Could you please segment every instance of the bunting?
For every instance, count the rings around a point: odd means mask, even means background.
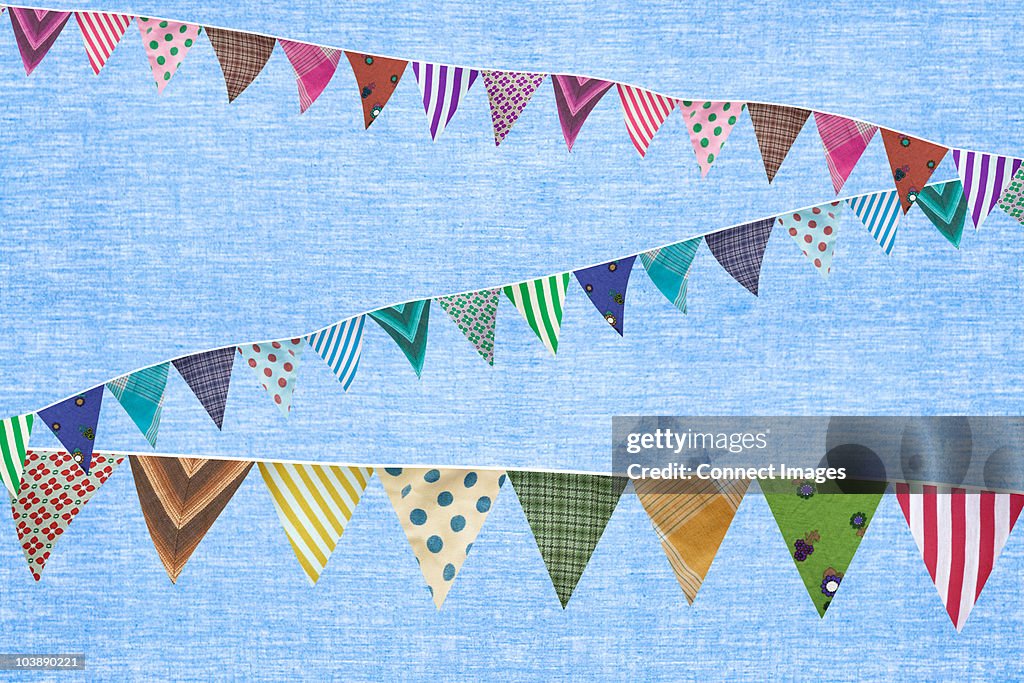
[[[64,12],[13,7],[9,7],[9,13],[13,30],[26,73],[29,76],[41,62],[60,34],[72,13]]]
[[[537,545],[563,609],[566,607],[616,507],[628,480],[623,477],[546,472],[508,471],[508,475],[534,536]]]
[[[109,478],[124,459],[96,453],[92,458],[92,471],[88,474],[74,464],[78,461],[71,455],[64,452],[43,453],[29,450],[26,454],[20,490],[12,502],[12,510],[18,536],[34,579],[38,581],[59,537],[66,531],[75,517]]]
[[[583,125],[591,112],[613,84],[607,81],[570,75],[551,75],[557,108],[564,138],[570,152]]]
[[[818,112],[814,112],[815,121],[823,146],[835,192],[839,193],[869,144],[877,130],[877,126],[835,115]]]
[[[776,218],[767,218],[723,231],[707,234],[704,239],[711,252],[723,268],[739,283],[756,296],[758,295],[760,274],[763,257]]]
[[[379,324],[396,343],[409,361],[419,378],[424,364],[428,330],[430,298],[418,301],[406,303],[368,313],[373,320]]]
[[[750,483],[747,479],[731,481],[702,480],[636,479],[634,484],[638,498],[649,516],[672,568],[689,604],[693,603]]]
[[[169,369],[169,363],[165,362],[118,378],[107,383],[107,387],[118,400],[124,409],[152,446],[156,444]]]
[[[455,323],[474,347],[480,356],[493,366],[496,320],[500,289],[494,288],[471,293],[450,296],[436,297],[436,301]]]
[[[953,624],[958,632],[962,630],[1024,506],[1024,495],[912,484],[896,484],[897,500],[925,562],[926,567]]]
[[[348,390],[357,372],[362,350],[362,335],[366,315],[360,315],[338,323],[306,337],[306,341],[329,366],[342,385],[344,391]]]
[[[882,248],[887,255],[891,253],[895,239],[901,214],[899,198],[896,189],[857,197],[847,200],[850,207]]]
[[[531,328],[549,351],[555,356],[558,346],[564,301],[570,273],[564,273],[504,287],[503,292],[524,317]]]
[[[236,350],[236,347],[231,346],[174,360],[172,363],[218,428],[222,430],[227,398]]]
[[[685,314],[687,309],[686,301],[688,273],[702,239],[700,237],[641,253],[640,258],[649,276],[659,290],[679,310]]]
[[[779,216],[777,220],[802,250],[803,255],[810,259],[820,274],[826,278],[831,271],[831,265],[833,261],[842,205],[838,200],[805,210]]]
[[[944,147],[883,128],[881,134],[903,210],[905,215],[942,160],[948,150]]]
[[[500,146],[546,76],[541,74],[522,72],[485,70],[481,74],[488,96],[496,147]]]
[[[278,515],[297,559],[311,583],[316,584],[352,515],[373,473],[373,468],[290,464],[282,462],[259,462],[259,469],[272,498]]]
[[[300,113],[304,113],[318,98],[326,88],[334,75],[341,56],[341,50],[334,49],[306,43],[282,39],[278,40],[295,72],[300,102]]]
[[[606,320],[619,334],[623,336],[623,325],[626,290],[636,255],[595,266],[574,271],[577,280],[593,304]]]
[[[961,182],[957,180],[923,188],[917,198],[916,203],[942,235],[952,244],[958,248],[961,240],[968,210],[968,206]]]
[[[11,496],[16,496],[20,489],[20,482],[34,420],[34,415],[28,414],[5,419],[0,422],[0,479],[8,490]]]
[[[692,101],[685,100],[678,103],[688,129],[690,140],[696,155],[702,178],[707,176],[712,164],[716,159],[746,105],[741,102]]]
[[[963,186],[965,196],[974,226],[978,229],[998,202],[1001,196],[1013,177],[1021,167],[1022,159],[963,150],[953,149],[953,159]]]
[[[137,22],[159,94],[163,92],[170,79],[174,75],[201,32],[201,27],[197,25],[139,17]]]
[[[821,485],[813,482],[781,479],[761,479],[760,485],[780,531],[819,616],[823,617],[839,589],[884,492],[884,483],[878,492],[852,493],[841,493],[833,481]]]
[[[103,386],[101,385],[37,412],[38,417],[45,423],[87,475],[90,471],[90,465],[103,395]]]
[[[83,37],[86,51],[92,69],[97,76],[125,33],[133,17],[128,15],[98,12],[80,12],[75,12],[75,17]]]
[[[642,88],[620,84],[616,84],[622,104],[627,131],[634,146],[641,157],[645,157],[648,148],[654,136],[671,113],[675,100]]]
[[[234,101],[255,79],[262,71],[272,54],[276,41],[273,37],[256,34],[207,27],[207,33],[221,68],[225,83],[229,103]]]
[[[1024,224],[1024,168],[1017,171],[1000,198],[999,205],[1007,214]]]
[[[159,557],[172,583],[176,583],[185,565],[251,469],[253,462],[144,456],[131,455],[130,462],[142,512]]]
[[[805,109],[771,104],[748,103],[747,106],[754,128],[768,180],[772,182],[792,146],[805,124],[811,112]]]
[[[406,468],[383,468],[379,476],[411,546],[437,608],[441,608],[487,517],[505,480],[505,472],[490,470]]]
[[[408,61],[350,52],[345,53],[352,68],[360,94],[366,130],[375,121],[394,92],[408,64]]]
[[[283,415],[287,416],[291,409],[292,397],[295,387],[297,368],[303,352],[302,339],[294,338],[240,346],[238,350],[246,364],[254,371],[262,387],[268,393]]]
[[[413,71],[422,96],[424,110],[427,116],[432,139],[436,140],[455,114],[461,102],[477,79],[479,72],[475,70],[432,63],[413,61]]]

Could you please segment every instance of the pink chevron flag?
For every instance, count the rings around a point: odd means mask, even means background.
[[[835,192],[839,193],[869,144],[877,130],[877,126],[830,114],[814,112],[815,121],[823,146]]]
[[[341,50],[305,43],[279,39],[279,42],[295,71],[300,101],[300,113],[304,113],[324,91],[334,75],[342,54]]]
[[[625,122],[631,141],[639,154],[644,157],[653,138],[671,112],[675,102],[672,98],[632,86],[616,84],[622,102]]]
[[[27,76],[39,65],[60,34],[72,13],[63,12],[11,7],[9,13],[15,37],[23,62]]]
[[[90,64],[94,73],[98,74],[109,58],[126,31],[133,17],[128,15],[94,12],[76,12],[75,16],[81,32]]]
[[[896,484],[897,499],[948,614],[957,631],[962,630],[1024,506],[1024,494],[1012,494],[915,484]]]
[[[612,86],[611,82],[598,79],[581,77],[572,75],[551,75],[560,122],[565,140],[570,151],[585,121],[600,100]]]

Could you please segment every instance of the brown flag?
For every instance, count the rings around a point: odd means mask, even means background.
[[[748,103],[747,107],[751,118],[769,182],[771,183],[811,113],[809,110],[770,104]]]
[[[407,66],[407,61],[356,53],[346,52],[346,56],[351,64],[359,89],[364,115],[364,122],[367,129],[378,116],[396,88]]]
[[[206,30],[222,69],[230,103],[236,98],[249,86],[262,70],[272,54],[275,43],[274,37],[207,27]]]

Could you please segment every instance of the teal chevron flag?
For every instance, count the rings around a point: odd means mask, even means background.
[[[944,237],[952,244],[959,248],[968,208],[961,181],[954,180],[942,184],[925,186],[919,194],[916,203]]]
[[[427,339],[430,298],[378,310],[367,314],[389,334],[403,352],[419,378],[423,366]]]

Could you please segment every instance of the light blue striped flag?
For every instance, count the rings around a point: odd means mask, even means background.
[[[366,315],[359,316],[343,321],[310,335],[306,339],[309,344],[327,363],[341,383],[346,392],[350,386],[356,373],[361,355],[362,335]]]
[[[888,256],[893,248],[901,212],[901,207],[897,191],[892,190],[848,199],[847,202]]]

